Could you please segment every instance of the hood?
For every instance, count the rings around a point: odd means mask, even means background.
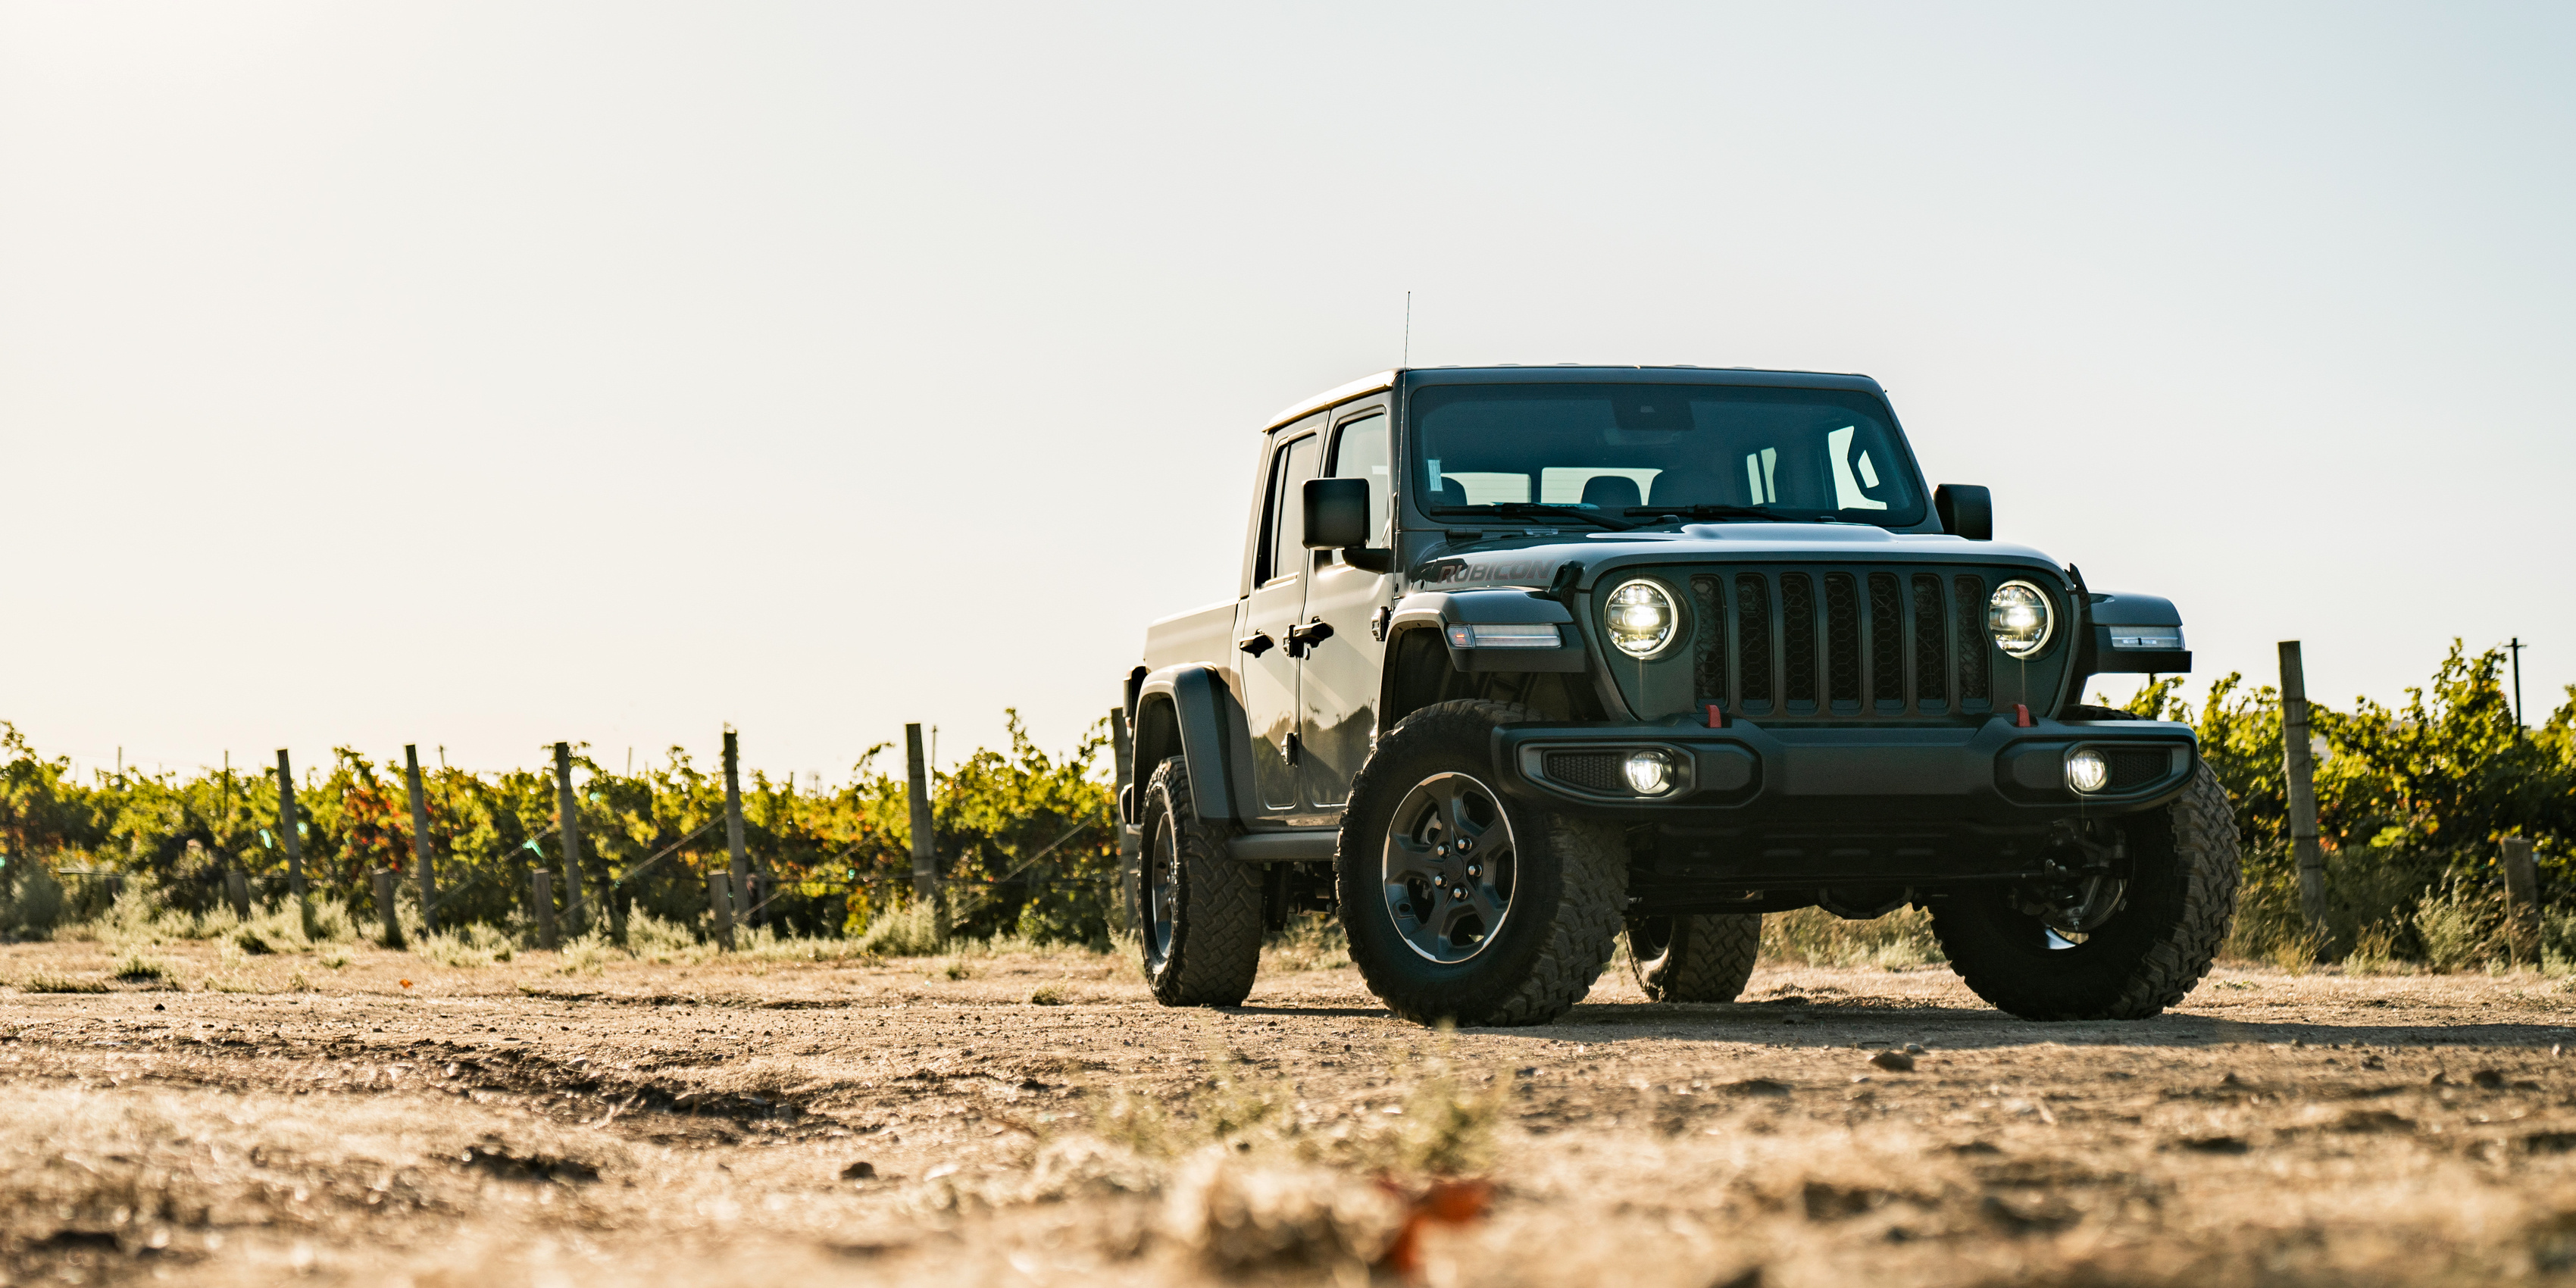
[[[1644,564],[1789,562],[1811,564],[1836,562],[2019,565],[2056,572],[2061,566],[2042,551],[2013,543],[1971,540],[1940,533],[1907,533],[1859,524],[1743,522],[1688,524],[1676,530],[1584,533],[1542,532],[1434,547],[1408,574],[1422,588],[1549,587],[1568,563],[1581,565],[1574,585],[1588,589],[1597,578],[1624,567]]]

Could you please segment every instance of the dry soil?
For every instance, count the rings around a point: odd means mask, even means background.
[[[2576,1080],[2565,1057],[2576,997],[2539,975],[2343,977],[2223,967],[2175,1012],[2143,1023],[2033,1024],[1992,1012],[1943,971],[1764,969],[1733,1006],[1655,1006],[1616,973],[1561,1022],[1530,1029],[1432,1032],[1386,1017],[1347,968],[1269,970],[1244,1008],[1172,1011],[1154,1006],[1125,960],[1078,953],[863,963],[613,964],[571,975],[552,953],[472,970],[365,947],[336,969],[307,954],[222,966],[203,945],[166,948],[172,981],[84,994],[25,991],[31,979],[104,981],[118,961],[97,944],[0,947],[0,1228],[0,1272],[10,1282],[550,1284],[1379,1282],[1656,1285],[2481,1283],[2576,1276]]]

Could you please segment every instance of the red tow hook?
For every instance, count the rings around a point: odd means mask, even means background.
[[[1726,719],[1720,706],[1713,704],[1706,705],[1707,728],[1720,729],[1727,727]]]
[[[2015,727],[2028,728],[2034,727],[2035,723],[2026,704],[2015,704]]]

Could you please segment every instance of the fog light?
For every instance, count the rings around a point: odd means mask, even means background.
[[[1632,791],[1639,795],[1648,796],[1661,795],[1672,787],[1674,765],[1664,752],[1648,750],[1631,753],[1624,763],[1625,778]]]
[[[2095,750],[2086,748],[2073,751],[2065,761],[2066,782],[2076,792],[2089,794],[2101,791],[2108,782],[2109,772],[2106,760]]]

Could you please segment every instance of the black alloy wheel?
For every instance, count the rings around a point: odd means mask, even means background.
[[[1627,852],[1617,829],[1596,820],[1561,814],[1496,792],[1491,746],[1495,728],[1535,718],[1525,707],[1462,699],[1417,710],[1387,732],[1353,782],[1336,857],[1337,892],[1353,961],[1372,991],[1400,1016],[1423,1023],[1503,1025],[1546,1023],[1582,999],[1611,957],[1626,897]]]

